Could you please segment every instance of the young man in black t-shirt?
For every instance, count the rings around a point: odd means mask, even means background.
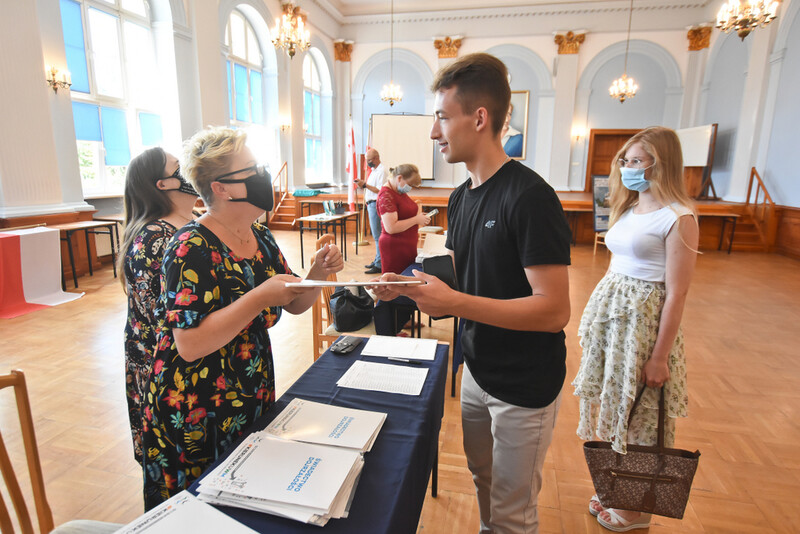
[[[537,173],[506,156],[501,143],[501,132],[510,100],[506,66],[488,53],[467,55],[439,71],[432,87],[435,94],[435,119],[431,134],[448,163],[465,162],[471,177],[451,194],[448,209],[448,235],[446,244],[454,260],[460,291],[455,291],[433,276],[414,272],[428,284],[401,289],[431,316],[456,315],[465,321],[462,343],[465,365],[462,379],[461,402],[465,454],[476,485],[481,521],[481,532],[528,533],[538,531],[536,506],[542,480],[542,464],[552,438],[565,371],[566,350],[563,330],[570,316],[568,272],[570,232],[556,193]],[[376,287],[379,299],[392,299],[399,291]],[[381,280],[399,279],[386,273]]]

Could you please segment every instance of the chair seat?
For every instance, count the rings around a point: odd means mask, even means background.
[[[418,232],[423,233],[437,233],[441,232],[445,229],[444,228],[440,226],[423,226],[418,229]]]
[[[356,331],[350,332],[340,332],[336,330],[332,324],[327,327],[323,334],[325,336],[338,336],[344,334],[353,334],[369,336],[376,334],[374,322],[370,322],[368,325]]]

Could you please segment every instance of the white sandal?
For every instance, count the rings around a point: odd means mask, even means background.
[[[625,532],[636,529],[642,529],[649,528],[650,524],[651,514],[642,513],[638,518],[628,521],[621,517],[614,509],[609,508],[605,510],[609,515],[612,522],[605,521],[598,514],[597,520],[600,525],[609,530],[616,532]]]
[[[595,494],[590,498],[590,502],[588,506],[589,510],[589,512],[592,516],[597,517],[599,513],[603,510],[605,510],[599,500],[598,496]],[[592,506],[592,504],[596,502],[599,505],[602,510],[600,511],[595,510]]]

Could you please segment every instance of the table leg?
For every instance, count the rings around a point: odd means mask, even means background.
[[[340,223],[341,224],[341,228],[342,240],[341,240],[344,258],[345,262],[347,259],[347,253],[346,230],[346,219],[342,219]]]
[[[87,256],[90,276],[93,276],[93,271],[91,254],[90,241],[89,234],[90,234],[89,230],[84,230],[85,238],[87,249]]]
[[[304,262],[303,241],[303,231],[304,229],[302,221],[299,226],[300,236],[300,242],[301,248],[300,246],[301,258],[301,268],[304,268]]]
[[[732,221],[732,227],[730,235],[730,239],[727,253],[730,254],[731,252],[732,246],[734,239],[735,231],[737,222],[737,218],[733,216]]]
[[[114,236],[112,232],[112,229],[109,225],[108,230],[110,241],[111,246],[112,264],[113,273],[115,278],[117,277],[116,264],[116,258]],[[115,222],[113,228],[115,231],[117,226]],[[117,237],[117,239],[117,245],[119,242]]]
[[[71,231],[65,230],[66,237],[66,241],[68,245],[68,251],[73,278],[74,286],[76,289],[78,286],[75,264],[74,254],[72,249],[71,240]]]
[[[431,481],[431,493],[432,497],[436,498],[438,493],[438,443],[437,445],[437,450],[434,457],[432,470]]]
[[[721,226],[718,245],[718,250],[721,250],[722,248],[724,236],[726,225],[727,227],[727,217],[721,217]]]

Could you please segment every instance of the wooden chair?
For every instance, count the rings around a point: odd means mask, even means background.
[[[419,249],[423,248],[426,241],[427,236],[432,235],[438,235],[443,233],[444,229],[440,226],[432,226],[428,226],[420,227],[418,230],[418,241],[417,248]]]
[[[331,287],[322,287],[320,297],[316,299],[312,306],[313,339],[314,351],[314,362],[318,359],[326,349],[331,344],[343,334],[334,328],[330,305],[330,300],[335,288]],[[336,238],[331,234],[325,234],[317,240],[315,250],[318,250],[326,244],[333,244]],[[374,322],[354,333],[367,336],[375,334]],[[336,274],[330,274],[326,280],[337,281]],[[314,260],[312,257],[312,266]]]
[[[600,244],[604,246],[605,246],[605,240],[606,232],[604,231],[602,232],[595,232],[594,245],[593,252],[593,256],[596,255],[597,245]]]
[[[33,497],[39,531],[43,533],[53,532],[88,533],[109,533],[118,530],[122,525],[102,522],[81,520],[68,522],[55,529],[52,511],[47,500],[30,405],[24,374],[19,370],[13,370],[10,374],[0,375],[0,390],[12,386],[14,390]],[[31,516],[25,503],[20,485],[16,475],[5,444],[0,433],[0,468],[8,495],[13,505],[21,532],[26,534],[35,532]],[[0,531],[12,534],[15,530],[8,509],[0,492]]]

